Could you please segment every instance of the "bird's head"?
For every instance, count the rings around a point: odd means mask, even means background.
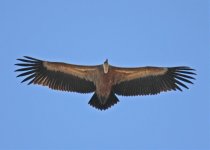
[[[104,64],[108,64],[108,60],[107,58],[104,62]]]
[[[105,74],[107,74],[109,70],[109,68],[108,59],[106,59],[103,65],[103,69]]]

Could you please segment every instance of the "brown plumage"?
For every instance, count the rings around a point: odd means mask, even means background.
[[[15,71],[23,72],[16,77],[25,76],[27,77],[21,82],[29,81],[28,84],[32,84],[31,83],[40,85],[47,86],[52,89],[72,92],[85,93],[89,93],[94,92],[94,94],[90,100],[89,104],[97,109],[104,110],[110,107],[115,104],[119,101],[115,94],[125,96],[149,95],[153,95],[165,91],[178,90],[182,91],[181,87],[189,89],[184,83],[184,82],[192,84],[191,79],[195,79],[191,76],[195,75],[194,70],[188,67],[183,66],[179,67],[149,67],[128,68],[116,67],[108,64],[108,59],[101,65],[91,66],[87,66],[77,65],[55,62],[44,61],[30,57],[24,55],[25,59],[16,59],[22,62],[14,65],[23,67]]]

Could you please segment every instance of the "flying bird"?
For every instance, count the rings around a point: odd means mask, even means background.
[[[85,93],[94,93],[89,102],[90,105],[100,110],[105,110],[109,108],[113,105],[119,102],[119,101],[116,95],[127,96],[149,95],[153,95],[157,94],[161,92],[172,91],[176,91],[177,90],[182,91],[182,88],[188,88],[185,83],[193,84],[192,79],[196,79],[192,76],[196,75],[195,70],[189,67],[184,66],[174,67],[156,67],[148,66],[144,67],[128,68],[118,67],[110,65],[107,60],[101,65],[90,66],[70,64],[59,62],[55,62],[45,61],[26,56],[21,59],[16,59],[21,62],[14,65],[22,67],[14,71],[23,72],[16,77],[26,76],[22,81],[23,82],[28,81],[28,84],[36,84],[44,86],[47,86],[52,89],[57,90],[72,92]]]

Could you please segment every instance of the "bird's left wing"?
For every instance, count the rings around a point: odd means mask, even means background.
[[[184,82],[193,84],[190,80],[195,79],[191,76],[196,74],[193,71],[195,70],[188,67],[183,66],[179,67],[150,67],[128,68],[124,68],[116,67],[112,66],[113,70],[117,77],[116,81],[116,85],[113,88],[114,92],[119,95],[129,96],[140,95],[148,95],[157,94],[163,91],[178,90],[182,91],[183,90],[179,87],[189,88],[184,84]]]
[[[47,86],[52,89],[66,91],[70,91],[74,92],[85,93],[94,92],[95,90],[95,85],[93,81],[94,77],[94,72],[97,68],[97,66],[85,66],[69,64],[58,62],[54,62],[44,61],[30,57],[26,56],[23,56],[26,58],[22,59],[16,59],[22,62],[20,63],[15,64],[15,65],[23,67],[15,71],[22,72],[23,72],[16,77],[25,76],[27,77],[21,82],[29,81],[28,85],[29,84],[33,83],[34,84],[38,84],[43,86]]]

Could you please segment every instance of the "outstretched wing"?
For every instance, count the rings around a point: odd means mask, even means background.
[[[95,91],[95,85],[93,81],[94,77],[94,72],[97,68],[97,66],[85,66],[75,65],[57,62],[52,62],[44,61],[30,57],[26,56],[23,56],[26,58],[22,59],[16,59],[22,62],[14,65],[21,66],[22,68],[15,70],[19,72],[24,72],[20,74],[17,77],[25,76],[25,79],[21,82],[29,81],[28,84],[37,84],[45,86],[47,86],[52,89],[65,91],[69,91],[83,93],[87,93]]]
[[[182,66],[180,67],[169,67],[171,68],[163,67],[152,67],[130,68],[125,68],[113,67],[113,69],[116,74],[119,78],[116,82],[116,84],[113,88],[114,92],[119,95],[129,96],[140,95],[150,95],[157,94],[163,91],[179,90],[182,91],[181,87],[188,88],[185,84],[185,83],[189,83],[193,84],[190,80],[195,79],[191,76],[193,75],[197,75],[194,73],[195,70],[188,67]]]

